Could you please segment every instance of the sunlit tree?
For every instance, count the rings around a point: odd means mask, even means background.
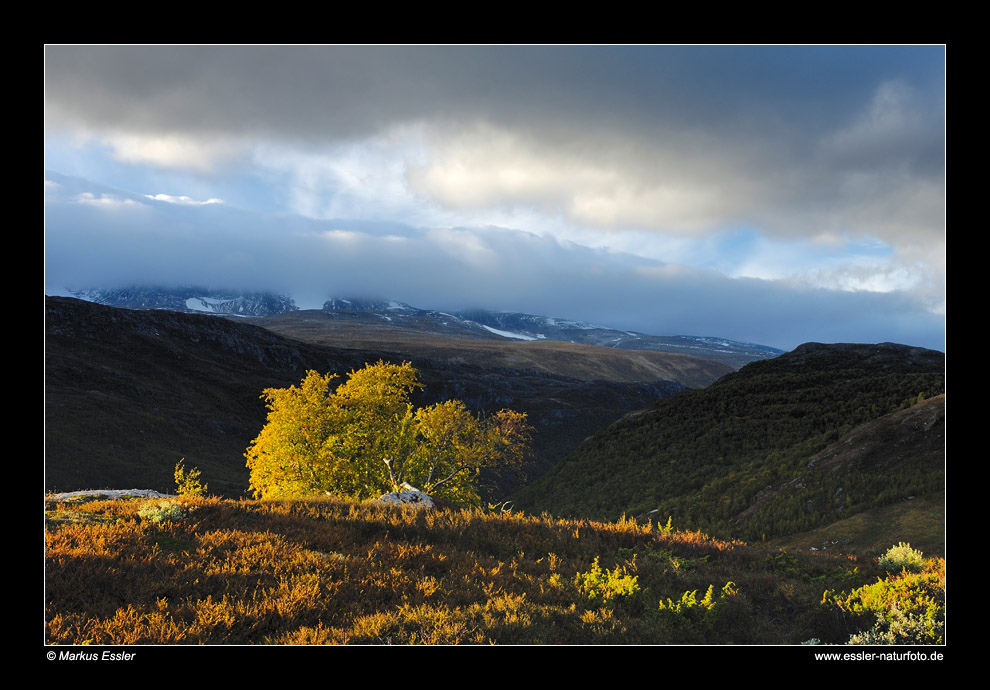
[[[326,492],[363,498],[372,497],[410,485],[460,505],[478,505],[477,478],[482,471],[521,467],[527,456],[532,431],[524,414],[505,409],[485,419],[475,418],[460,401],[449,401],[416,410],[410,401],[410,393],[423,387],[410,363],[396,365],[380,362],[349,373],[347,380],[333,389],[335,375],[309,371],[299,386],[266,389],[263,394],[269,410],[267,423],[245,454],[251,474],[251,489],[257,497],[307,496]]]

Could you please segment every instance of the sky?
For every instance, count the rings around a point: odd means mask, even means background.
[[[945,350],[945,46],[72,46],[45,46],[45,294],[127,285],[195,285],[232,290],[271,290],[289,293],[302,308],[317,308],[330,297],[380,297],[432,309],[486,308],[568,318],[649,334],[717,336],[789,350],[804,342],[894,342]]]

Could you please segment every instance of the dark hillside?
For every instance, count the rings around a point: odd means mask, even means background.
[[[858,438],[871,438],[855,453],[825,450],[860,426],[944,393],[944,354],[895,344],[866,345],[810,343],[774,360],[753,363],[705,388],[660,402],[642,414],[633,415],[598,433],[517,498],[520,506],[567,516],[608,517],[645,514],[655,510],[662,519],[672,515],[675,525],[751,540],[808,530],[865,509],[944,488],[943,417],[944,398],[923,408],[921,427],[897,426],[897,419],[860,436],[847,436],[849,447]]]
[[[266,410],[260,396],[264,388],[297,385],[309,369],[342,374],[377,360],[413,362],[426,386],[418,405],[454,398],[464,400],[473,410],[492,412],[508,407],[527,413],[537,430],[534,442],[536,460],[530,476],[538,476],[590,433],[623,415],[683,389],[671,380],[648,383],[579,380],[540,371],[515,369],[391,352],[386,348],[347,349],[286,338],[260,327],[216,316],[113,308],[67,298],[46,298],[45,387],[46,489],[59,491],[96,488],[174,488],[173,469],[179,458],[200,469],[212,492],[234,497],[243,494],[249,482],[243,452],[265,423]]]
[[[282,338],[257,327],[233,323],[221,318],[162,311],[136,311],[102,306],[68,298],[46,298],[46,489],[61,490],[110,487],[171,488],[173,465],[182,457],[203,470],[213,490],[235,496],[247,486],[247,474],[241,454],[264,423],[266,411],[258,396],[265,387],[291,385],[309,368],[334,371],[363,364],[354,354],[316,348]]]
[[[751,506],[738,516],[736,523],[742,527],[751,520],[757,525],[773,522],[780,515],[816,515],[815,524],[823,524],[806,541],[810,547],[854,549],[860,552],[876,552],[893,543],[908,542],[933,555],[944,555],[945,409],[945,395],[940,395],[859,426],[808,460],[797,477],[766,488],[758,493]]]

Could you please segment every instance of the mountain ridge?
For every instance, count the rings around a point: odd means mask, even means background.
[[[471,309],[449,312],[432,309],[423,309],[392,299],[359,297],[335,298],[325,300],[321,308],[324,313],[345,321],[364,321],[378,319],[387,322],[398,322],[440,335],[451,335],[493,340],[569,342],[630,350],[641,350],[693,355],[739,367],[747,363],[780,355],[782,350],[759,344],[740,342],[718,337],[681,335],[662,336],[622,330],[571,319],[483,309]],[[292,296],[280,293],[221,290],[191,286],[169,288],[158,286],[135,286],[127,288],[70,290],[71,296],[109,306],[143,309],[169,309],[185,312],[201,312],[232,316],[255,317],[273,317],[301,310]]]

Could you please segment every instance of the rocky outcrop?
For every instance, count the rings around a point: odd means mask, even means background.
[[[432,497],[417,489],[385,493],[377,499],[379,503],[417,508],[434,508],[435,504]]]

